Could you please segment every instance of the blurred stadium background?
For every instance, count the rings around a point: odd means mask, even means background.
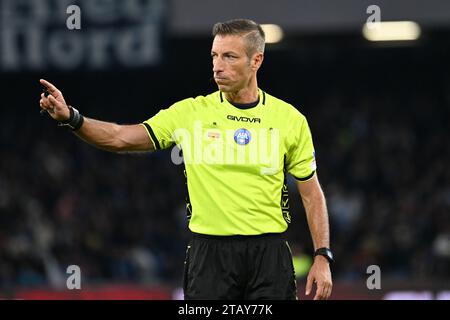
[[[337,260],[333,267],[334,285],[333,299],[450,299],[450,293],[450,59],[450,2],[445,0],[361,1],[290,0],[274,1],[93,0],[85,1],[31,0],[0,0],[0,144],[0,298],[39,299],[179,299],[185,247],[189,235],[186,228],[182,166],[171,164],[170,151],[141,155],[119,155],[106,153],[85,144],[44,116],[39,115],[39,78],[46,78],[61,89],[67,101],[87,116],[120,123],[138,123],[182,98],[208,93],[217,89],[211,80],[210,29],[215,22],[241,17],[250,18],[262,24],[277,24],[283,33],[279,42],[268,44],[263,66],[259,73],[259,84],[262,89],[297,106],[309,120],[316,148],[320,179],[326,193],[331,221],[332,246]],[[294,220],[287,234],[293,248],[298,278],[299,298],[304,299],[305,277],[311,261],[312,245],[302,205],[291,180],[291,212]],[[369,41],[362,33],[363,25],[371,15],[366,9],[371,5],[379,5],[382,21],[415,21],[415,41]],[[81,30],[68,30],[66,7],[76,3],[81,9]],[[66,269],[70,264],[81,267],[81,290],[68,290]],[[369,290],[366,286],[370,264],[381,268],[381,289]]]

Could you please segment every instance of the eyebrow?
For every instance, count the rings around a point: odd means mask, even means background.
[[[229,54],[238,56],[239,54],[237,52],[231,51],[226,51],[228,52],[224,52],[223,55],[228,55],[226,54],[230,55]],[[211,55],[213,54],[217,54],[217,52],[213,51],[211,51]]]

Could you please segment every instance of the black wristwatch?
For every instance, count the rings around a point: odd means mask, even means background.
[[[316,250],[314,254],[314,257],[318,255],[321,255],[325,257],[331,265],[334,261],[334,259],[333,254],[329,248],[324,247]]]

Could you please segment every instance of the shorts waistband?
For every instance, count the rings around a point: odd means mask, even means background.
[[[203,234],[192,232],[191,231],[192,236],[194,239],[215,240],[224,241],[233,240],[239,241],[257,239],[284,239],[285,237],[285,233],[266,233],[255,235],[213,235]]]

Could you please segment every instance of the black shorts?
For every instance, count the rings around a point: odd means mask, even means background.
[[[297,299],[296,280],[289,245],[282,234],[266,234],[255,236],[214,236],[195,234],[187,247],[183,283],[185,300],[199,299],[240,300],[244,299],[249,300],[265,299],[290,300]]]

